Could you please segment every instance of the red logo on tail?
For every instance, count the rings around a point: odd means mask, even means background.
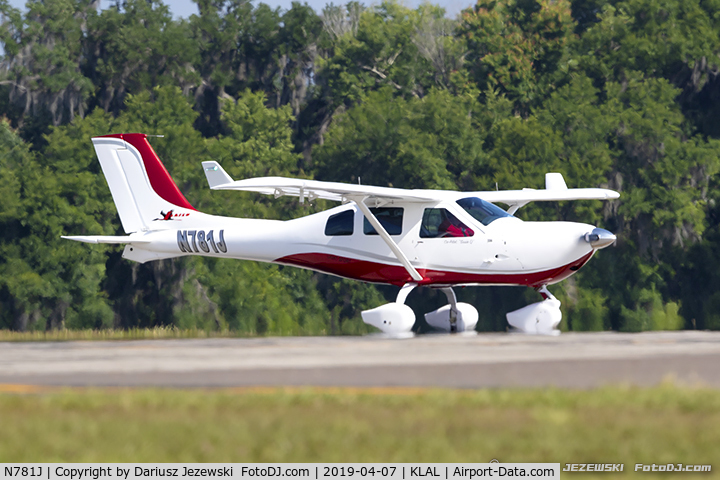
[[[170,210],[166,213],[162,211],[160,212],[161,216],[160,218],[157,218],[152,221],[157,221],[159,220],[164,221],[173,220],[173,210]]]

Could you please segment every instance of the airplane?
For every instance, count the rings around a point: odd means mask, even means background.
[[[190,255],[260,261],[303,268],[360,281],[400,286],[396,301],[360,313],[364,322],[389,335],[410,335],[417,318],[405,301],[412,290],[419,286],[438,288],[447,296],[448,304],[424,316],[433,329],[448,332],[473,332],[480,316],[473,305],[457,301],[453,286],[502,285],[525,286],[536,289],[544,299],[505,315],[513,332],[554,335],[562,318],[560,303],[546,288],[569,277],[588,262],[595,252],[614,243],[617,237],[605,229],[582,223],[523,221],[513,215],[529,202],[620,198],[618,192],[600,188],[568,188],[561,173],[546,173],[544,189],[465,192],[440,190],[406,189],[277,177],[268,177],[233,180],[216,161],[201,162],[211,190],[234,190],[269,195],[298,197],[301,204],[319,199],[341,202],[337,207],[287,221],[216,216],[197,211],[184,197],[148,141],[146,133],[126,133],[93,137],[92,141],[113,198],[126,236],[62,236],[66,239],[95,244],[125,244],[123,258],[141,263]],[[505,211],[495,202],[510,206]]]

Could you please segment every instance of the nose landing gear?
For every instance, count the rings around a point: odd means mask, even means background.
[[[560,309],[561,303],[548,291],[546,286],[542,286],[536,290],[544,297],[543,301],[532,304],[512,312],[506,314],[507,321],[513,327],[514,331],[528,334],[551,335],[559,335],[560,331],[556,329],[562,318],[562,314]]]

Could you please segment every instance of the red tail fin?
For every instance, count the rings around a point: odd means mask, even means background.
[[[162,198],[166,201],[174,205],[192,210],[196,210],[186,199],[177,186],[149,143],[146,134],[138,133],[125,133],[123,134],[113,134],[101,136],[102,137],[109,137],[118,138],[123,140],[137,149],[141,155],[149,181],[154,191]]]

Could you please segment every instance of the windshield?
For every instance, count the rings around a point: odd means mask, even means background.
[[[491,203],[476,197],[469,197],[457,201],[456,203],[458,204],[468,213],[474,218],[479,221],[484,225],[488,225],[496,219],[504,217],[514,217],[502,209]]]

